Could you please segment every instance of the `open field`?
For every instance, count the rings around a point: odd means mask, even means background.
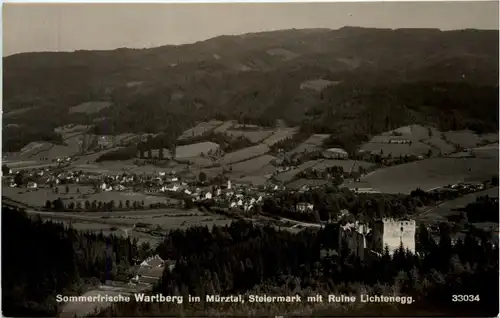
[[[264,155],[244,161],[237,163],[232,166],[232,171],[235,172],[241,172],[250,173],[261,169],[265,166],[269,164],[274,160],[276,159],[276,157],[269,155]]]
[[[225,131],[229,135],[233,137],[239,137],[243,136],[249,140],[253,143],[257,143],[262,141],[267,138],[273,134],[273,130],[267,130],[263,129],[255,130],[241,130],[229,129]]]
[[[314,166],[314,169],[319,170],[324,170],[329,167],[339,166],[342,167],[345,172],[347,172],[351,170],[352,167],[353,171],[357,171],[360,166],[364,168],[369,168],[374,166],[374,164],[372,163],[363,161],[345,160],[328,159],[320,162]]]
[[[73,165],[88,164],[93,163],[101,156],[106,153],[114,151],[120,148],[118,147],[114,147],[116,148],[112,148],[98,151],[90,153],[80,156],[73,161],[72,163]]]
[[[34,160],[21,161],[13,160],[2,160],[2,163],[8,165],[8,167],[13,169],[16,168],[21,168],[25,166],[30,166],[38,164],[38,161]]]
[[[235,163],[266,154],[271,149],[265,144],[260,144],[254,146],[245,148],[234,152],[228,153],[217,161],[222,165],[226,165]]]
[[[164,196],[156,196],[148,195],[140,193],[132,192],[126,192],[111,191],[107,192],[101,192],[89,195],[84,198],[80,201],[88,200],[92,202],[94,200],[98,201],[107,202],[114,200],[117,207],[120,201],[122,201],[125,203],[126,200],[132,201],[143,201],[147,207],[150,204],[161,203],[165,203],[169,202],[168,198]]]
[[[36,155],[41,152],[51,148],[53,144],[49,142],[32,142],[22,148],[19,154],[19,157],[23,159],[28,159]]]
[[[421,222],[425,222],[426,223],[434,221],[446,221],[446,217],[450,215],[457,214],[458,212],[452,210],[464,207],[468,204],[476,201],[476,198],[482,196],[499,197],[499,188],[497,187],[486,189],[486,190],[473,193],[464,196],[451,201],[447,201],[435,207],[433,207],[419,215],[418,218]]]
[[[279,142],[287,138],[289,138],[293,136],[298,130],[297,128],[279,128],[274,131],[274,132],[262,142],[270,147]]]
[[[188,138],[200,136],[212,130],[217,127],[224,123],[221,121],[216,120],[212,120],[208,122],[202,122],[191,128],[183,132],[183,134],[177,139],[180,140],[186,139]]]
[[[222,124],[215,128],[214,131],[216,133],[223,133],[225,132],[232,127],[237,122],[232,120],[230,121],[226,121]]]
[[[315,134],[310,136],[307,140],[302,143],[290,152],[291,154],[296,153],[308,152],[312,152],[320,149],[323,143],[326,139],[330,137],[330,135],[328,134]]]
[[[162,172],[172,171],[173,170],[177,172],[183,170],[186,166],[183,164],[179,164],[174,162],[170,162],[162,166],[147,165],[143,165],[139,166],[133,164],[133,159],[128,161],[107,161],[98,163],[88,164],[78,164],[70,166],[70,170],[81,170],[85,172],[92,173],[120,173],[124,172],[140,174],[144,173],[151,174],[156,174]]]
[[[109,102],[99,101],[92,101],[90,102],[86,102],[70,108],[68,113],[83,113],[90,114],[97,113],[103,109],[104,109],[112,105],[113,104]]]
[[[69,194],[65,194],[65,186],[59,186],[59,194],[53,193],[51,189],[45,188],[34,189],[18,188],[2,187],[2,195],[12,199],[13,200],[24,203],[31,206],[39,207],[43,207],[47,200],[53,201],[60,197],[63,200],[70,200],[71,197],[75,199],[71,201],[78,200],[79,197],[84,201],[83,195],[94,192],[92,188],[87,186],[82,186],[68,185],[69,190],[70,190]],[[80,190],[80,194],[75,193],[77,188]]]
[[[446,141],[442,138],[442,133],[435,128],[430,128],[431,130],[431,136],[425,142],[429,145],[438,150],[443,154],[447,154],[451,153],[456,149],[453,145]]]
[[[300,89],[309,89],[314,90],[318,92],[320,92],[324,89],[329,86],[332,86],[339,83],[339,82],[332,81],[321,79],[317,79],[315,80],[311,80],[303,82],[300,85]]]
[[[373,137],[369,142],[362,145],[361,150],[377,153],[382,153],[384,157],[387,157],[390,153],[392,157],[398,157],[401,155],[413,155],[417,156],[422,155],[426,155],[430,149],[434,155],[440,152],[445,155],[453,152],[455,148],[452,142],[449,142],[442,137],[443,133],[433,127],[429,127],[418,125],[409,125],[392,130]],[[412,144],[390,144],[390,141],[394,141],[397,140],[408,140],[412,142]]]
[[[287,183],[287,187],[295,190],[298,190],[304,186],[314,187],[318,186],[322,186],[329,183],[329,181],[324,179],[299,179],[292,182],[288,184]]]
[[[140,243],[146,241],[154,246],[162,241],[162,236],[153,235],[138,228],[134,228],[134,225],[140,223],[147,225],[149,229],[165,233],[165,231],[177,229],[185,229],[195,226],[207,226],[210,230],[214,225],[223,226],[230,224],[232,220],[222,215],[206,213],[195,210],[167,209],[160,209],[158,210],[126,211],[120,212],[44,212],[27,211],[32,215],[38,215],[43,219],[70,225],[74,228],[81,231],[101,232],[106,235],[116,235],[127,236],[138,239]]]
[[[191,164],[196,167],[208,167],[213,165],[214,163],[215,162],[211,159],[206,157],[196,156],[197,157],[183,158],[182,161],[187,161]]]
[[[473,153],[476,157],[481,158],[498,158],[499,148],[498,142],[494,144],[492,144],[485,146],[471,149]]]
[[[20,165],[16,165],[11,168],[13,172],[16,172],[22,170],[38,169],[42,168],[53,167],[57,166],[58,164],[53,162],[45,163],[48,161],[42,161],[44,162],[38,161],[36,161],[31,163],[25,164],[28,162],[24,162]]]
[[[267,176],[261,175],[247,175],[249,176],[244,176],[239,178],[235,177],[235,183],[238,184],[243,184],[256,186],[260,186],[265,185],[268,180]]]
[[[285,182],[285,183],[291,181],[293,178],[297,173],[306,169],[311,168],[323,161],[324,160],[312,160],[304,163],[300,165],[296,168],[279,174],[275,177],[278,181]]]
[[[414,141],[417,141],[421,139],[429,139],[429,131],[428,127],[426,127],[419,125],[410,125],[408,126],[403,126],[388,132],[381,133],[379,136],[390,137],[399,137],[397,136]]]
[[[177,159],[189,158],[198,156],[202,153],[206,154],[210,151],[214,151],[218,149],[219,145],[215,143],[211,142],[202,142],[198,143],[181,146],[176,147],[176,154],[175,154]]]
[[[494,175],[498,175],[498,154],[495,158],[465,158],[461,159],[453,158],[433,158],[381,169],[368,174],[363,180],[369,183],[373,189],[387,193],[409,193],[417,188],[426,190],[450,184],[466,181],[472,182],[488,180]]]
[[[418,142],[412,142],[412,144],[393,144],[373,142],[369,142],[362,145],[361,150],[369,152],[383,155],[383,157],[387,157],[389,154],[393,157],[397,157],[407,155],[413,155],[417,156],[422,155],[426,155],[429,150],[433,151],[432,147],[426,144],[416,141]]]
[[[64,139],[65,139],[74,135],[88,131],[91,127],[92,126],[86,125],[78,125],[74,124],[76,125],[71,125],[61,126],[54,129],[55,132],[61,134],[63,138]]]
[[[26,107],[24,108],[13,110],[9,112],[4,113],[1,115],[5,118],[12,117],[16,117],[14,116],[20,115],[27,112],[27,111],[35,109],[37,107]]]

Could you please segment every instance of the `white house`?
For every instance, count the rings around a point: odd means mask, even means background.
[[[38,187],[36,182],[34,182],[30,181],[29,183],[28,181],[27,188],[29,188],[33,189]]]
[[[309,203],[301,202],[296,205],[296,210],[301,213],[304,213],[313,211],[314,207],[314,205]]]
[[[208,192],[205,194],[205,199],[207,200],[211,200],[212,198],[212,193]]]
[[[153,268],[162,267],[164,263],[164,260],[159,257],[159,255],[155,255],[154,257],[149,257],[143,261],[140,265],[142,267],[146,267]]]
[[[100,187],[102,189],[100,190],[107,191],[111,191],[112,189],[113,188],[109,185],[105,183],[102,183]]]

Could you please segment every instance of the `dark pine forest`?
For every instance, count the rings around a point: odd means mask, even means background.
[[[305,296],[319,294],[337,293],[356,294],[363,293],[402,294],[414,297],[415,304],[398,306],[370,305],[353,310],[338,306],[316,309],[307,308],[303,305],[260,305],[246,303],[221,306],[203,303],[182,305],[163,303],[122,303],[95,314],[99,316],[153,316],[204,315],[224,312],[231,315],[296,313],[300,315],[354,315],[358,314],[413,315],[418,311],[424,314],[488,316],[498,312],[498,247],[491,244],[486,235],[469,235],[452,245],[449,228],[442,225],[439,240],[433,240],[425,227],[420,227],[417,232],[418,256],[402,249],[391,257],[387,251],[380,257],[371,258],[362,262],[357,258],[344,252],[337,254],[339,225],[331,224],[318,232],[306,231],[296,234],[239,221],[228,226],[209,228],[200,227],[170,232],[155,251],[164,259],[178,260],[172,272],[166,270],[155,291],[166,295],[247,294],[289,295],[296,294]],[[28,218],[24,212],[3,207],[2,215],[2,245],[4,261],[2,268],[3,314],[7,316],[54,316],[58,310],[54,296],[61,292],[79,294],[87,287],[107,279],[119,279],[121,275],[132,275],[126,271],[134,261],[152,254],[146,248],[137,246],[137,242],[116,237],[84,233],[49,222]],[[480,301],[473,303],[452,303],[451,294],[480,295]]]

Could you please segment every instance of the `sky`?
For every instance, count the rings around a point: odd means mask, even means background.
[[[483,29],[499,29],[499,1],[479,1],[467,2],[348,2],[326,3],[261,3],[139,4],[134,3],[116,4],[83,3],[79,4],[3,4],[3,56],[24,52],[90,50],[104,50],[122,47],[138,48],[155,47],[163,45],[191,43],[217,36],[296,28],[327,28],[336,29],[346,26],[377,27],[382,28],[437,28],[445,30],[470,28]]]

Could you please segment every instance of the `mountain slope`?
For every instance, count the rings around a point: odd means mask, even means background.
[[[270,125],[276,118],[283,118],[291,124],[309,123],[309,127],[321,127],[325,123],[335,126],[333,120],[357,125],[358,120],[369,121],[365,118],[354,118],[353,114],[363,114],[367,108],[376,109],[369,95],[359,93],[360,89],[386,92],[385,102],[395,104],[383,110],[373,110],[386,115],[390,108],[399,107],[407,118],[403,121],[424,120],[439,125],[439,100],[421,101],[430,105],[414,105],[409,109],[397,103],[409,101],[407,97],[402,98],[401,87],[413,87],[402,91],[411,94],[417,92],[431,98],[444,98],[432,93],[432,86],[421,82],[437,83],[452,95],[465,87],[468,95],[461,94],[461,106],[447,105],[447,109],[456,110],[458,119],[470,116],[467,106],[476,105],[474,124],[486,122],[488,127],[498,123],[498,94],[492,94],[498,87],[498,31],[465,30],[444,32],[432,29],[409,29],[393,30],[344,27],[338,30],[319,29],[291,30],[248,34],[239,36],[222,36],[188,45],[159,47],[150,49],[119,49],[111,51],[79,51],[71,53],[28,53],[4,57],[4,112],[18,111],[4,119],[4,147],[13,150],[41,135],[51,138],[52,128],[69,123],[92,123],[95,118],[107,117],[96,129],[102,132],[113,133],[133,131],[172,132],[177,133],[197,120],[219,117],[251,120]],[[72,106],[91,101],[109,101],[113,105],[95,114],[74,114],[67,112]],[[300,88],[303,82],[319,79],[341,83],[320,92]],[[379,122],[366,123],[362,134],[373,133]],[[352,115],[340,110],[353,107]],[[324,95],[336,96],[335,102]],[[323,114],[311,116],[311,111]],[[477,96],[482,96],[479,106]],[[461,122],[458,126],[469,125]]]

